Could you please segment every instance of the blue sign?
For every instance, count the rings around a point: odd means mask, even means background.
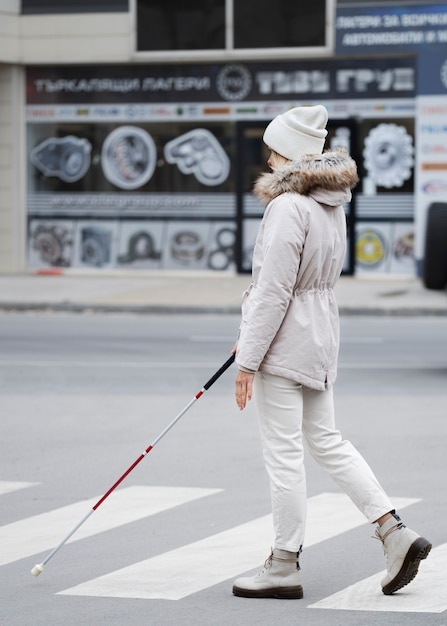
[[[417,93],[422,94],[447,94],[447,3],[439,4],[419,4],[393,5],[347,7],[338,8],[336,20],[336,54],[345,56],[372,55],[390,55],[414,53],[417,57],[418,63]]]

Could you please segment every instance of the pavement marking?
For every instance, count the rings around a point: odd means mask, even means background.
[[[374,363],[370,362],[366,363],[356,362],[343,362],[341,359],[338,364],[339,369],[353,369],[372,370],[376,369],[385,370],[405,370],[446,369],[447,365],[446,361],[432,362],[398,363],[400,362],[378,362]]]
[[[134,564],[60,592],[61,595],[71,595],[150,599],[178,600],[260,566],[267,555],[262,547],[271,545],[272,529],[271,515],[267,515],[196,542],[184,546],[177,549]],[[366,523],[364,518],[346,494],[340,493],[324,493],[308,499],[308,514],[306,547],[321,542]],[[420,501],[413,498],[393,498],[396,508],[400,509]]]
[[[92,368],[128,368],[177,369],[187,367],[190,369],[215,368],[216,362],[198,362],[194,363],[189,361],[184,363],[179,361],[171,362],[141,361],[104,361],[89,359],[88,361],[62,360],[48,360],[0,360],[0,367],[6,367],[9,369],[13,367],[33,367],[56,367],[79,368],[85,369]]]
[[[447,587],[447,543],[432,550],[427,559],[421,562],[418,575],[411,585],[390,596],[386,596],[381,592],[380,581],[385,576],[385,571],[365,579],[307,607],[309,608],[339,610],[365,611],[441,613],[447,609],[447,597],[445,591]]]
[[[220,493],[223,489],[213,489],[149,486],[132,486],[118,491],[105,502],[68,541],[68,543],[92,536],[153,515],[198,499]],[[92,499],[76,503],[0,527],[0,566],[53,548],[97,502],[100,496]]]
[[[87,362],[83,361],[73,361],[51,360],[22,360],[18,361],[10,360],[0,360],[0,367],[7,367],[9,371],[13,368],[33,367],[31,368],[70,368],[95,369],[99,367],[103,369],[122,369],[126,368],[131,369],[181,369],[186,367],[189,369],[211,369],[215,367],[215,363],[209,362],[183,363],[179,361],[173,362],[119,361],[96,361],[91,359]],[[343,357],[341,357],[338,364],[339,369],[353,369],[372,370],[376,369],[385,370],[407,370],[446,369],[447,366],[445,361],[431,362],[417,362],[413,363],[405,362],[367,362],[369,363],[343,361]]]
[[[40,483],[27,482],[9,481],[0,481],[0,496],[9,493],[26,488],[39,485]]]
[[[192,335],[188,337],[188,341],[195,342],[221,342],[229,344],[233,341],[234,344],[234,335]]]
[[[380,344],[384,343],[384,339],[381,337],[369,337],[363,336],[365,337],[342,337],[342,344]]]

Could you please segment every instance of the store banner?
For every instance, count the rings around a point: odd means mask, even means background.
[[[169,105],[173,103],[184,109],[182,113],[189,112],[195,103],[210,103],[219,104],[223,112],[231,112],[237,115],[256,114],[256,107],[247,108],[246,103],[263,103],[264,107],[273,102],[295,99],[306,100],[365,98],[407,98],[415,95],[415,73],[414,60],[408,58],[382,59],[337,59],[310,60],[305,62],[267,62],[263,63],[150,65],[59,67],[28,67],[27,72],[27,105],[118,105],[156,104],[155,112],[162,113],[163,106],[170,113]]]
[[[336,55],[373,55],[416,54],[418,58],[417,87],[418,94],[447,94],[447,3],[439,4],[416,3],[410,2],[404,5],[389,3],[378,4],[374,6],[351,6],[338,9],[336,21]]]
[[[391,53],[402,53],[410,51],[414,51],[422,45],[439,46],[447,44],[447,4],[429,4],[425,2],[417,3],[410,2],[405,5],[390,3],[378,3],[373,6],[353,6],[338,8],[336,22],[336,54],[369,54],[382,53],[387,50]]]

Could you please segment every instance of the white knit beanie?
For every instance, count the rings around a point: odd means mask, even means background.
[[[268,147],[284,157],[293,161],[306,154],[322,154],[327,131],[325,128],[328,120],[328,114],[326,108],[320,104],[315,106],[302,106],[294,108],[274,118],[267,127],[264,133],[263,140]]]

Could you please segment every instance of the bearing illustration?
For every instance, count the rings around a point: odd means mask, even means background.
[[[369,268],[374,268],[380,265],[384,261],[386,254],[386,244],[380,233],[370,228],[359,233],[356,242],[356,260],[361,266]]]
[[[128,126],[122,126],[111,132],[105,139],[101,153],[101,164],[105,177],[114,185],[125,190],[133,190],[141,187],[149,181],[153,174],[156,164],[156,148],[152,137],[144,130],[138,127]]]
[[[182,263],[187,264],[199,261],[203,256],[205,251],[204,244],[199,234],[193,231],[182,231],[173,236],[171,244],[171,254],[173,258]]]
[[[365,168],[368,172],[368,176],[377,184],[386,188],[401,187],[405,181],[411,177],[411,172],[414,162],[413,157],[414,151],[411,137],[403,126],[384,123],[372,129],[366,138],[363,154]]]
[[[210,269],[219,271],[226,270],[234,261],[234,250],[236,234],[234,229],[225,227],[220,229],[217,233],[215,238],[216,248],[211,251],[208,260],[208,266]]]
[[[161,255],[161,251],[156,251],[154,241],[152,235],[146,231],[141,230],[133,234],[128,241],[128,249],[127,253],[118,257],[118,263],[130,263],[137,261],[152,259],[160,259]]]
[[[205,129],[195,129],[182,135],[167,143],[164,148],[164,154],[167,162],[176,165],[184,175],[193,174],[200,183],[209,186],[215,186],[225,181],[228,177],[230,169],[230,160],[218,141],[211,132]]]
[[[409,231],[400,237],[394,242],[393,249],[393,253],[395,258],[399,260],[407,259],[414,260],[414,231]]]
[[[73,136],[68,136],[61,138],[49,138],[44,141],[33,149],[30,154],[30,158],[33,165],[48,177],[54,176],[59,178],[65,182],[72,183],[82,178],[90,167],[91,158],[90,156],[92,147],[90,143],[87,139]]]
[[[100,267],[110,262],[111,252],[111,233],[109,229],[99,226],[89,226],[83,228],[81,231],[81,261],[87,265],[96,267]]]

